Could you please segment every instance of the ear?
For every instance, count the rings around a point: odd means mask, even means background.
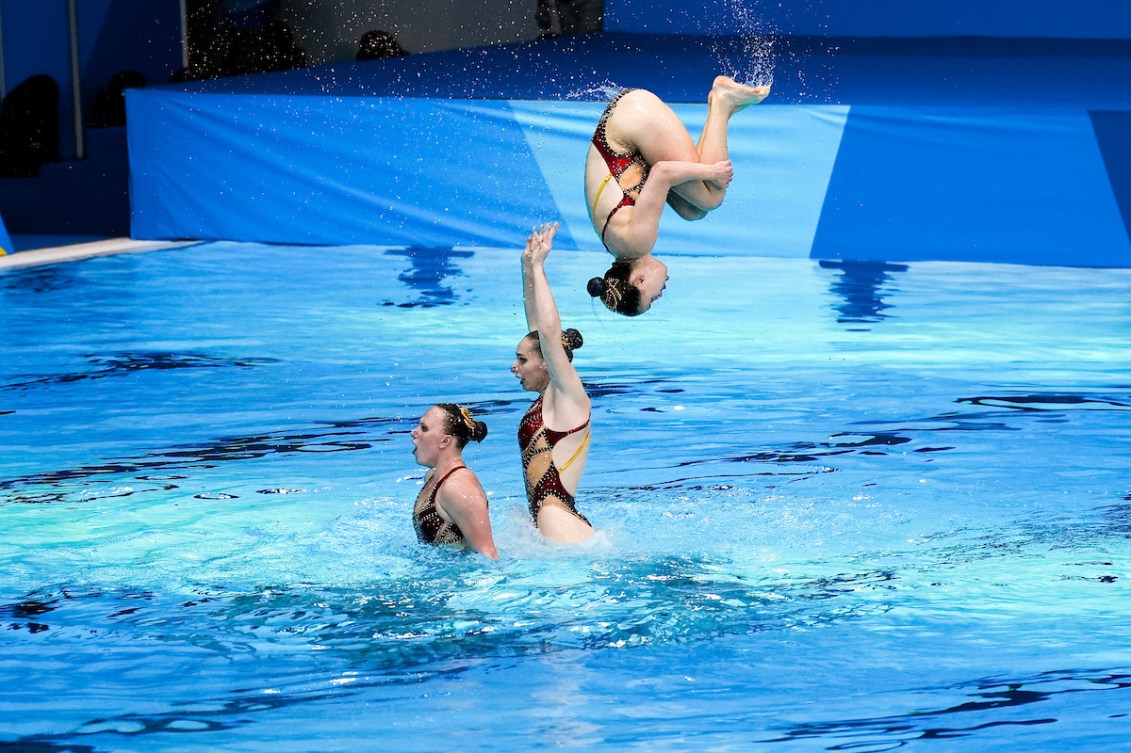
[[[442,450],[448,446],[454,441],[454,437],[450,435],[444,435],[438,444],[438,445]]]

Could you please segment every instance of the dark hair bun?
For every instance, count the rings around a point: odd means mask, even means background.
[[[594,277],[589,280],[587,284],[587,292],[592,297],[602,297],[607,288],[604,278],[599,277]]]
[[[571,351],[576,350],[582,347],[584,341],[580,332],[574,328],[570,328],[562,331],[562,339],[564,343]]]
[[[488,433],[488,427],[483,421],[474,421],[474,427],[471,431],[470,439],[476,442],[480,442],[484,440]]]

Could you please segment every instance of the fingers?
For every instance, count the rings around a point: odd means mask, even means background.
[[[712,181],[724,188],[733,180],[733,168],[732,163],[728,160],[715,163],[714,168],[715,175]]]
[[[552,245],[552,241],[559,227],[558,221],[551,223],[545,223],[540,226],[535,226],[532,233],[527,239],[527,251],[544,250],[548,251]]]

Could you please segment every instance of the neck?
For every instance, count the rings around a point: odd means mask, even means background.
[[[462,457],[457,454],[457,455],[443,459],[434,467],[435,472],[437,476],[441,476],[454,468],[463,465]]]

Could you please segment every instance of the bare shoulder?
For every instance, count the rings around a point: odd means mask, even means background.
[[[482,486],[477,476],[470,468],[464,467],[451,474],[440,489],[441,502],[447,506],[460,506],[477,505],[485,503],[486,499]]]

